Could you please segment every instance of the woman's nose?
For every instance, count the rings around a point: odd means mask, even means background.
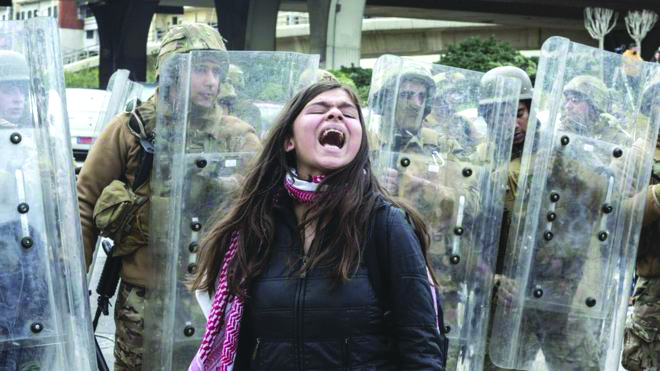
[[[336,107],[332,107],[328,112],[326,117],[328,118],[326,119],[334,119],[336,118],[340,120],[343,120],[343,113]]]

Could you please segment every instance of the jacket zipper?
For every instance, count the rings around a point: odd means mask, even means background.
[[[344,348],[346,356],[345,357],[345,361],[346,369],[347,371],[350,370],[350,352],[349,339],[348,337],[344,339]]]
[[[257,354],[258,356],[258,351],[261,339],[259,338],[256,339],[256,344],[254,349],[252,359],[253,361],[256,360]]]
[[[296,344],[297,362],[297,370],[304,370],[302,362],[302,339],[303,305],[304,300],[303,296],[306,279],[306,261],[307,257],[305,256],[303,259],[303,270],[300,274],[300,278],[297,285],[296,298],[295,325],[296,323],[295,336],[296,338],[294,340]]]

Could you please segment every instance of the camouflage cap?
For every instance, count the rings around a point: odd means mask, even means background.
[[[24,56],[18,52],[7,50],[0,50],[0,81],[29,81],[29,69]]]
[[[217,30],[205,24],[199,23],[192,23],[190,24],[184,24],[173,27],[168,31],[162,39],[156,66],[156,75],[158,75],[159,68],[162,64],[165,58],[173,53],[186,53],[192,50],[211,50],[226,51],[227,49],[222,37]]]

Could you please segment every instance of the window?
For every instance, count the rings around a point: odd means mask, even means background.
[[[58,18],[58,8],[59,7],[55,6],[53,8],[53,17]]]
[[[27,13],[27,17],[29,20],[32,16],[32,11],[28,11]]]
[[[91,8],[87,7],[85,7],[85,17],[92,17],[94,16],[92,11]]]
[[[172,25],[177,25],[178,23],[178,17],[172,17]]]
[[[48,7],[47,10],[47,15],[50,17],[52,15],[52,11],[51,7]]]
[[[94,31],[92,30],[87,30],[86,33],[86,39],[93,39],[94,37]]]
[[[38,10],[34,10],[33,14],[34,12],[34,15],[32,16],[37,17],[38,15]]]

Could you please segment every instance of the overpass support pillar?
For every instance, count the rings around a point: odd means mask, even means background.
[[[279,8],[280,0],[244,0],[240,1],[232,0],[214,0],[218,22],[218,29],[221,34],[227,41],[227,48],[231,50],[261,50],[270,51],[275,50],[277,15]]]
[[[152,18],[158,6],[159,0],[118,0],[112,1],[89,2],[88,4],[97,21],[100,44],[99,67],[99,88],[105,89],[110,77],[115,70],[122,68],[131,71],[130,78],[136,81],[146,81],[146,48],[148,33]]]
[[[308,8],[310,19],[310,33],[311,53],[320,53],[322,66],[327,69],[335,69],[342,66],[359,65],[361,52],[362,19],[366,0],[308,0]]]

